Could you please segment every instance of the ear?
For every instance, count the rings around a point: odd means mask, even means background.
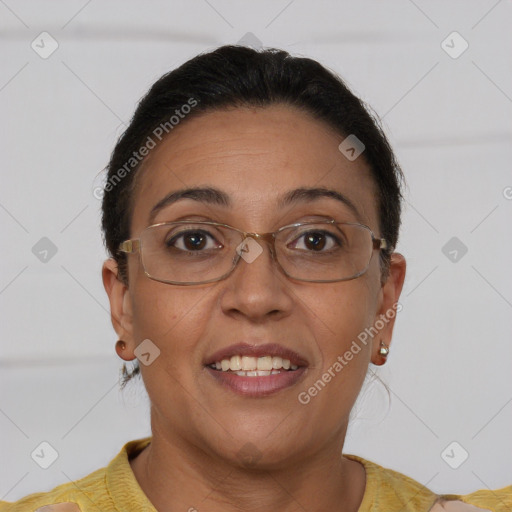
[[[382,286],[380,292],[380,304],[374,321],[374,325],[378,330],[373,339],[371,360],[373,364],[378,365],[384,364],[386,360],[385,356],[379,355],[380,343],[381,340],[389,347],[391,343],[396,314],[401,308],[398,302],[401,293],[405,278],[406,270],[406,261],[403,255],[395,252],[391,256],[389,272],[388,278]]]
[[[126,347],[122,352],[116,345],[116,350],[119,356],[126,361],[130,361],[136,358],[134,352],[135,348],[133,335],[132,312],[132,305],[128,287],[118,277],[118,267],[117,263],[112,257],[104,262],[102,269],[102,276],[103,284],[109,298],[112,324],[120,340],[125,341]]]

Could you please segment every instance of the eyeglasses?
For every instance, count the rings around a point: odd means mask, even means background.
[[[269,243],[272,258],[289,278],[302,281],[317,282],[334,282],[354,279],[365,273],[369,266],[374,250],[391,250],[385,239],[376,238],[369,227],[361,224],[339,222],[327,220],[302,222],[284,226],[274,232],[261,234],[246,232],[225,224],[208,221],[182,221],[158,223],[145,228],[138,239],[126,240],[119,245],[119,251],[125,253],[140,252],[140,259],[145,273],[149,278],[164,283],[179,285],[204,284],[228,278],[242,257],[249,264],[264,251],[257,240],[263,240]]]

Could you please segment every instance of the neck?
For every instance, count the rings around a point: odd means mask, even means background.
[[[207,510],[213,512],[262,512],[268,510],[279,510],[283,512],[323,511],[327,509],[348,512],[357,512],[363,497],[366,479],[364,468],[360,463],[341,457],[341,446],[339,442],[325,448],[321,453],[305,458],[299,463],[271,471],[237,466],[219,458],[213,458],[181,441],[171,440],[153,431],[152,442],[135,458],[130,461],[133,472],[141,488],[158,511],[182,511]]]

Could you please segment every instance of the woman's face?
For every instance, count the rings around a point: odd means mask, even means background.
[[[392,318],[372,341],[357,342],[359,335],[397,302],[405,274],[404,258],[395,254],[389,279],[382,288],[378,252],[374,252],[368,271],[358,278],[344,282],[316,283],[295,281],[286,277],[272,260],[267,245],[261,241],[262,253],[250,264],[242,258],[229,278],[213,283],[188,286],[169,285],[147,278],[137,255],[128,255],[129,288],[115,278],[115,264],[110,260],[105,263],[103,277],[111,302],[113,322],[119,337],[128,344],[122,358],[131,360],[139,343],[149,339],[161,353],[148,365],[140,364],[144,383],[152,404],[152,432],[182,446],[197,447],[211,455],[233,463],[259,459],[259,464],[271,466],[298,460],[342,443],[351,409],[362,386],[369,362],[382,363],[378,350],[379,341],[391,342]],[[330,219],[367,224],[379,238],[376,204],[377,191],[363,157],[350,162],[337,147],[343,139],[318,120],[288,106],[278,105],[261,109],[237,109],[209,113],[186,121],[174,131],[151,153],[137,182],[130,235],[135,238],[150,224],[187,218],[218,221],[248,232],[264,233],[301,220]],[[303,359],[298,378],[284,376],[244,377],[231,374],[231,387],[208,366],[214,354],[235,344],[254,346],[273,344],[296,353]],[[229,205],[210,203],[188,197],[163,207],[150,219],[151,209],[172,191],[197,187],[216,188],[229,198]],[[358,213],[332,197],[302,198],[280,207],[280,198],[299,188],[322,188],[339,192],[354,204]],[[273,379],[280,390],[267,385],[267,394],[254,392],[260,385],[265,387],[264,379]],[[360,349],[349,361],[344,355],[356,340]],[[334,363],[344,360],[341,371]],[[270,357],[280,351],[268,349]],[[233,357],[243,349],[233,349]]]

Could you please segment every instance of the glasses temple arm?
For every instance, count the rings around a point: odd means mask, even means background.
[[[140,248],[140,240],[136,239],[130,239],[120,243],[118,250],[121,252],[126,253],[133,253],[137,252]]]
[[[390,253],[393,252],[394,248],[390,245],[388,241],[382,238],[373,238],[373,245],[374,249],[381,249],[386,251]]]

